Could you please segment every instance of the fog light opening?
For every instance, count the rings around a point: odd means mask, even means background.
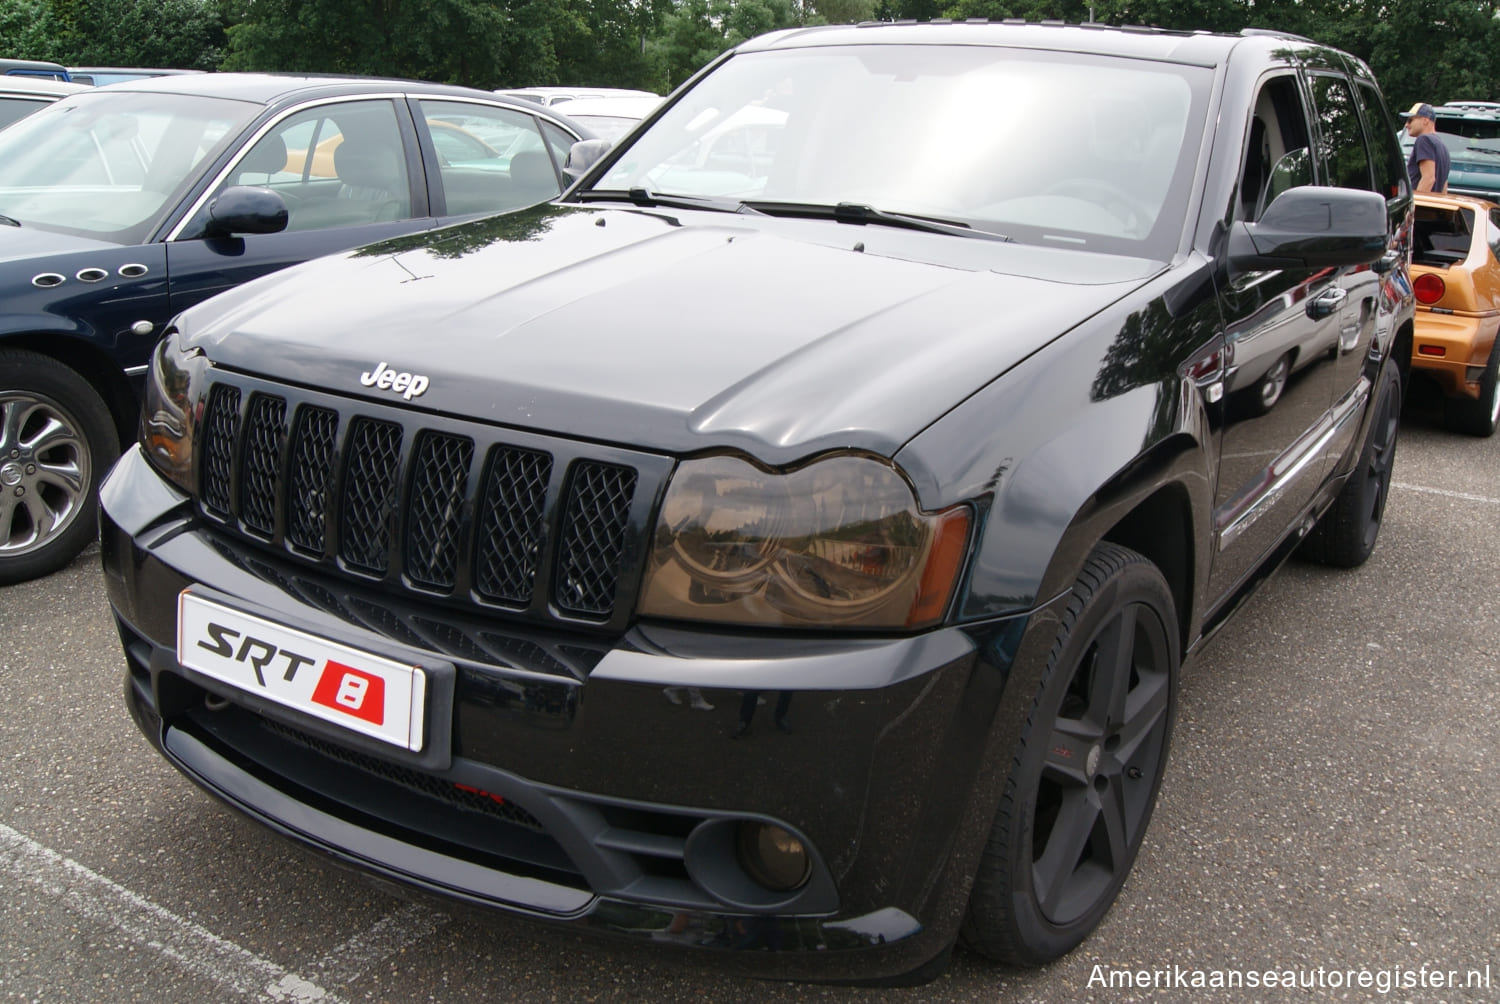
[[[785,892],[796,890],[806,884],[811,874],[811,857],[803,841],[783,828],[773,824],[748,821],[739,824],[737,838],[739,860],[747,875],[758,884],[772,891]]]

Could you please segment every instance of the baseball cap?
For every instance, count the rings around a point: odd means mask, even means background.
[[[1420,102],[1416,102],[1406,113],[1406,117],[1424,117],[1435,121],[1435,112],[1431,104]]]

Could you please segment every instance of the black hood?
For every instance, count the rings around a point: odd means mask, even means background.
[[[586,209],[556,205],[365,248],[345,256],[313,262],[225,294],[183,316],[183,332],[217,364],[330,391],[530,429],[677,453],[734,446],[776,464],[841,446],[889,454],[953,405],[1060,334],[1141,284],[1160,264],[824,221],[790,221],[722,214]],[[361,383],[380,366],[426,379],[419,397]]]

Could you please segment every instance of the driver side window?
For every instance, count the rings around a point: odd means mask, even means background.
[[[1308,121],[1296,75],[1287,73],[1264,80],[1254,106],[1254,114],[1248,129],[1234,219],[1255,222],[1275,197],[1290,188],[1313,184],[1314,180]]]
[[[295,113],[282,120],[254,144],[233,167],[222,187],[245,185],[268,188],[278,193],[288,205],[288,232],[356,225],[409,218],[411,203],[402,136],[390,102],[384,99],[321,105]]]

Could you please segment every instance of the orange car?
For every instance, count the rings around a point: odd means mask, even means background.
[[[1500,367],[1500,261],[1500,207],[1475,197],[1417,194],[1411,274],[1417,305],[1412,369],[1435,380],[1445,399],[1445,419],[1449,429],[1483,437],[1493,435],[1500,417],[1500,394],[1497,390],[1497,371]]]

